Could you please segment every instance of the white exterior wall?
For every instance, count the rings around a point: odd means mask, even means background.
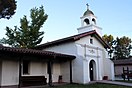
[[[110,80],[114,80],[115,79],[114,74],[114,66],[113,62],[109,59],[104,59],[104,75],[109,77],[107,78]]]
[[[91,25],[83,26],[77,29],[79,34],[84,33],[89,31],[96,30],[97,33],[101,36],[102,36],[102,28],[99,27],[95,25],[91,24],[89,24]]]
[[[77,53],[75,44],[73,42],[69,42],[69,43],[60,44],[52,47],[50,47],[43,49],[43,50],[55,52],[61,53],[65,54],[74,55]]]
[[[87,37],[85,37],[81,39],[78,41],[76,41],[76,44],[80,45],[83,52],[82,56],[83,58],[83,72],[84,70],[83,74],[84,78],[83,76],[84,80],[83,84],[84,83],[88,83],[90,81],[89,66],[90,61],[93,60],[95,61],[96,69],[96,74],[95,72],[96,76],[94,76],[94,80],[102,80],[103,74],[103,49],[104,49],[102,45],[98,42],[96,38],[89,36]],[[93,39],[93,44],[90,44],[90,39]]]
[[[19,65],[17,61],[11,61],[6,60],[2,61],[2,73],[1,86],[15,85],[18,85],[19,81],[19,68],[18,67]]]
[[[73,78],[73,82],[79,83],[83,83],[83,63],[82,58],[83,58],[79,51],[80,51],[80,47],[79,49],[74,42],[69,42],[71,43],[67,43],[58,45],[44,49],[44,50],[51,51],[52,51],[65,54],[74,55],[76,56],[76,59],[72,61],[72,65],[73,75],[72,74]],[[70,77],[67,76],[68,74],[70,76],[70,72],[66,72],[71,68],[67,68],[65,71],[63,68],[66,68],[66,66],[69,67],[67,61],[66,63],[61,65],[61,69],[62,69],[64,70],[61,70],[61,74],[62,74],[64,80],[62,81],[70,82]]]
[[[0,77],[1,81],[0,82],[0,86],[5,86],[18,85],[19,81],[19,65],[18,61],[13,61],[6,60],[2,61],[2,62],[0,66],[0,72],[1,70]],[[45,76],[47,78],[47,82],[48,82],[48,78],[47,67],[47,63],[45,62],[35,61],[31,61],[29,67],[29,74],[23,75],[23,71],[22,74],[22,76]],[[54,63],[53,66],[53,71],[52,69],[53,73],[52,71],[53,82],[58,82],[58,78],[60,74],[61,76],[60,71],[60,63]],[[67,69],[66,71],[68,71]]]
[[[84,63],[83,62],[84,58],[83,54],[84,56],[84,49],[82,49],[82,47],[80,45],[76,44],[77,49],[76,50],[77,54],[76,55],[75,54],[76,58],[73,62],[74,62],[73,67],[75,71],[75,73],[73,75],[74,79],[73,77],[73,82],[78,83],[84,83],[84,72],[85,74],[83,67],[84,69]],[[77,72],[77,73],[76,74],[76,72]]]
[[[47,77],[47,63],[45,62],[38,62],[32,61],[30,62],[29,71],[29,75],[32,76],[43,76]]]
[[[69,82],[70,80],[70,73],[69,75],[70,71],[70,66],[68,61],[66,62],[62,62],[60,66],[61,66],[61,73],[63,82]],[[68,80],[68,78],[69,78],[69,79]]]
[[[101,80],[104,78],[102,77],[107,75],[110,78],[108,79],[113,79],[114,77],[113,73],[114,71],[113,66],[113,62],[110,61],[107,57],[107,53],[105,49],[95,37],[88,36],[86,37],[80,39],[80,40],[73,42],[62,44],[51,47],[44,49],[45,50],[52,51],[65,54],[75,55],[76,57],[75,61],[74,59],[72,63],[73,69],[72,67],[73,71],[73,82],[78,83],[82,83],[84,84],[89,82],[90,81],[89,66],[90,61],[93,60],[95,63],[95,69],[97,70],[93,72],[95,72],[94,79],[95,80]],[[63,72],[67,74],[68,75],[69,75],[67,71],[62,71],[67,68],[66,67],[66,66],[61,65],[61,73],[64,77],[63,77],[65,81],[69,80],[69,77],[66,77],[66,75],[62,73]],[[93,39],[93,44],[90,44],[90,39]],[[105,69],[109,69],[109,71],[108,71]],[[65,69],[62,70],[62,68],[63,68]],[[106,62],[107,66],[105,64]],[[107,64],[108,63],[110,64]],[[105,67],[107,68],[104,68]],[[66,78],[68,79],[65,79]]]
[[[25,76],[45,76],[47,78],[47,82],[48,82],[48,78],[47,67],[47,63],[45,62],[41,62],[37,61],[39,62],[33,61],[30,62],[29,70],[29,74],[27,75],[22,75]],[[54,82],[58,82],[58,78],[60,74],[61,76],[60,71],[60,63],[53,63],[52,74],[52,81]]]
[[[115,75],[117,76],[121,76],[123,72],[123,66],[126,71],[128,66],[129,70],[132,70],[132,65],[117,65],[119,66],[114,66],[115,70]]]
[[[89,63],[92,59],[93,60],[96,62],[96,68],[97,72],[96,70],[97,73],[96,80],[102,80],[103,76],[109,76],[107,77],[111,80],[114,80],[114,65],[112,61],[108,59],[108,54],[106,50],[105,49],[95,37],[87,36],[89,37],[85,37],[81,39],[78,41],[76,42],[81,45],[87,45],[82,47],[83,49],[87,48],[86,49],[85,51],[86,55],[87,56],[83,57],[87,59],[83,62],[86,63],[86,62],[88,63],[83,65],[85,65],[84,70],[85,71],[87,71],[86,67],[88,66],[88,70],[89,68]],[[90,44],[90,39],[93,39],[93,44]],[[86,82],[87,84],[87,79],[84,83]],[[88,71],[88,75],[89,77],[89,73]],[[86,72],[85,73],[86,75]]]
[[[58,82],[58,78],[60,74],[61,76],[60,69],[60,64],[58,63],[53,63],[53,67],[52,72],[53,70],[52,74],[52,78],[53,82]]]

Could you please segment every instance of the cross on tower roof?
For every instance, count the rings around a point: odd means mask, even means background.
[[[86,7],[87,5],[87,9],[89,9],[89,4],[87,2]]]

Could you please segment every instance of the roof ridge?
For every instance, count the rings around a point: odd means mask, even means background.
[[[79,34],[74,35],[67,37],[56,40],[49,42],[41,44],[35,47],[35,49],[38,49],[38,47],[42,47],[47,45],[51,45],[55,43],[57,43],[69,41],[75,41],[89,34],[96,33],[96,34],[98,33],[94,30],[91,31]]]

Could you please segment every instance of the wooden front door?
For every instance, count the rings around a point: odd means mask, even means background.
[[[93,81],[94,79],[94,73],[93,69],[94,71],[93,66],[93,61],[90,61],[89,68],[90,77],[90,81]]]

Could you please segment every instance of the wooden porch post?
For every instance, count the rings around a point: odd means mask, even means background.
[[[52,62],[50,61],[48,61],[48,69],[49,79],[49,83],[48,81],[49,86],[52,86]]]
[[[74,83],[72,81],[72,60],[70,60],[70,84]]]
[[[19,62],[19,81],[18,88],[21,88],[21,76],[22,64],[22,57],[20,57]]]

